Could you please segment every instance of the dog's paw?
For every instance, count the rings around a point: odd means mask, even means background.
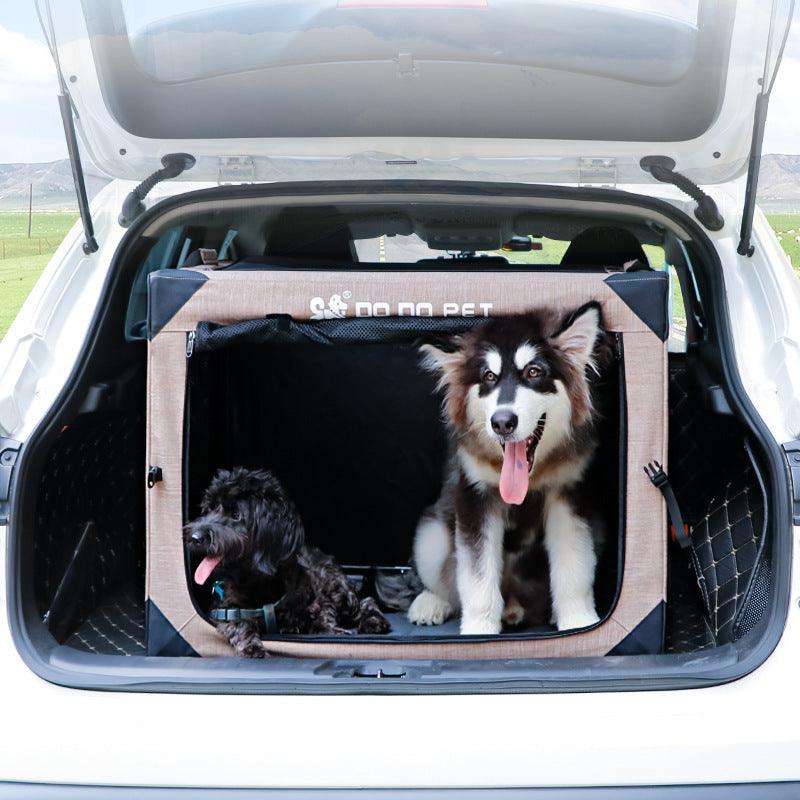
[[[502,616],[502,620],[503,624],[509,627],[515,627],[520,625],[523,621],[525,617],[525,611],[516,598],[510,598],[506,604]]]
[[[382,614],[371,614],[362,618],[359,624],[359,633],[366,634],[386,634],[392,629],[387,619]]]
[[[483,617],[477,617],[473,618],[467,617],[462,617],[460,628],[461,635],[495,635],[501,633],[501,620],[493,620]]]
[[[588,610],[582,611],[578,611],[556,615],[555,624],[559,631],[572,630],[588,627],[599,622],[599,617],[594,610]]]
[[[264,659],[267,657],[267,652],[260,642],[256,643],[254,642],[246,645],[238,650],[238,655],[243,658]]]
[[[412,603],[407,613],[408,619],[413,623],[419,625],[439,625],[454,615],[454,609],[448,601],[425,589]]]

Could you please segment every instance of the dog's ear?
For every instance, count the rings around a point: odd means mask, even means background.
[[[558,331],[552,339],[553,344],[557,347],[582,371],[588,366],[594,366],[594,360],[593,356],[597,344],[603,330],[603,323],[601,305],[596,302],[590,302],[564,316]]]
[[[304,543],[305,535],[302,523],[293,506],[281,504],[277,506],[267,501],[257,501],[256,506],[253,552],[253,566],[254,570],[268,576],[274,576],[280,565],[293,555]]]
[[[201,512],[203,515],[207,514],[217,506],[220,502],[229,492],[232,481],[233,475],[231,471],[224,469],[218,469],[205,491],[201,500]]]
[[[420,346],[419,350],[422,355],[422,368],[439,376],[440,387],[450,384],[455,373],[464,361],[463,348],[463,340],[459,336],[454,336],[439,345],[429,344],[424,344]]]

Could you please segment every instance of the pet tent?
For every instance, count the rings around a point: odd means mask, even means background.
[[[602,304],[606,325],[616,338],[618,357],[600,427],[610,431],[601,466],[609,488],[606,519],[611,545],[599,568],[609,575],[599,624],[577,632],[511,631],[492,636],[459,637],[454,622],[436,628],[418,629],[396,616],[389,636],[273,635],[264,645],[271,654],[341,659],[511,659],[658,652],[662,639],[666,576],[667,521],[664,499],[643,470],[649,462],[667,463],[667,274],[652,271],[622,272],[540,269],[516,265],[490,272],[420,266],[342,270],[305,270],[251,263],[222,269],[160,270],[149,276],[147,423],[147,648],[150,655],[230,656],[232,649],[206,616],[208,599],[193,586],[182,537],[182,525],[196,513],[201,492],[216,468],[239,465],[273,469],[295,499],[310,539],[369,584],[370,569],[402,566],[408,560],[417,516],[438,495],[445,444],[433,379],[418,367],[417,346],[424,339],[465,330],[486,315],[501,315],[547,306],[570,310],[595,299]]]

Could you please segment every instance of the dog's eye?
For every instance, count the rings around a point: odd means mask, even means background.
[[[524,378],[527,380],[533,380],[541,376],[543,370],[538,366],[534,364],[530,364],[525,368],[524,373]]]
[[[497,382],[498,376],[490,370],[487,370],[483,373],[482,378],[483,382],[489,384],[493,384]]]

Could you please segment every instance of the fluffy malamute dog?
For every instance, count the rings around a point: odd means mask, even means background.
[[[461,611],[461,634],[497,634],[502,625],[536,624],[551,621],[560,630],[585,627],[598,621],[593,590],[597,560],[594,534],[588,520],[593,517],[583,488],[584,474],[597,446],[592,380],[613,352],[604,329],[600,304],[592,302],[566,314],[546,309],[509,317],[491,319],[451,342],[452,349],[423,345],[425,365],[438,374],[445,393],[444,409],[453,447],[442,493],[437,503],[423,514],[414,537],[414,560],[424,588],[409,607],[408,618],[416,624],[438,624]]]

